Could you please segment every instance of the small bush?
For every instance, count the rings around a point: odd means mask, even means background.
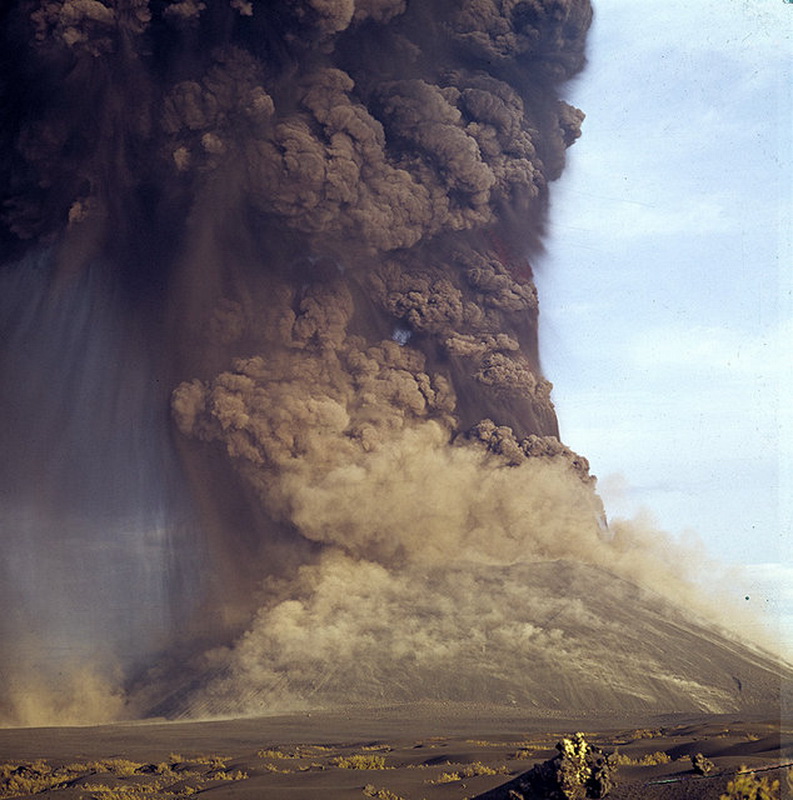
[[[257,755],[262,758],[275,759],[290,759],[295,757],[294,755],[275,749],[262,749],[257,751]]]
[[[317,757],[332,752],[334,748],[320,745],[306,745],[297,747],[295,753],[295,757],[306,758],[310,758]]]
[[[643,739],[652,739],[663,735],[663,730],[655,728],[657,729],[637,729],[633,731],[631,735],[634,740]]]
[[[691,757],[692,768],[698,775],[707,775],[714,770],[715,766],[712,761],[711,761],[701,753],[697,753]]]
[[[174,769],[175,764],[172,762],[161,762],[158,764],[152,765],[152,771],[155,773],[164,777],[176,777],[177,773]]]
[[[284,774],[289,774],[293,772],[293,770],[288,768],[282,768],[271,762],[266,762],[263,766],[264,770],[271,773]]]
[[[191,764],[195,764],[206,765],[214,769],[225,769],[229,759],[213,755],[200,755],[189,758],[188,761]]]
[[[0,797],[12,797],[20,795],[31,795],[51,789],[61,788],[77,776],[66,770],[54,770],[44,759],[35,761],[16,764],[12,763],[7,763],[0,765]]]
[[[340,756],[333,759],[334,766],[344,769],[373,770],[382,770],[387,769],[385,762],[385,758],[381,756],[368,754],[359,754],[346,757]]]
[[[456,782],[462,780],[462,775],[458,772],[444,772],[436,779],[428,781],[429,783],[436,784],[442,784]]]
[[[612,763],[618,766],[653,766],[670,763],[672,760],[668,754],[662,751],[657,751],[638,758],[635,758],[615,752],[611,757]]]
[[[82,788],[92,796],[101,800],[135,800],[157,794],[163,790],[162,785],[158,783],[146,784],[137,784],[121,785],[113,787],[101,783],[99,784],[85,784]]]
[[[220,769],[222,770],[216,770],[208,774],[206,778],[210,780],[235,781],[245,780],[249,777],[247,773],[241,770],[229,771]]]
[[[478,761],[465,766],[454,772],[446,772],[441,774],[437,779],[428,781],[431,783],[438,784],[455,782],[468,778],[485,775],[509,774],[506,766],[502,765],[496,768],[486,765]]]
[[[607,796],[613,787],[615,766],[611,755],[607,755],[587,741],[583,733],[578,732],[573,737],[562,739],[556,746],[558,753],[554,758],[537,766],[529,773],[532,782],[538,791],[567,800],[581,800],[581,798],[598,798]]]
[[[493,768],[478,761],[464,767],[461,771],[462,775],[467,778],[483,775],[487,775],[506,774],[508,771],[504,765],[500,766],[497,768]]]
[[[178,799],[188,797],[207,788],[209,781],[235,781],[247,779],[248,775],[240,770],[230,771],[226,769],[226,760],[213,756],[185,759],[179,755],[172,754],[167,762],[156,764],[145,764],[121,758],[113,758],[71,763],[55,768],[42,759],[34,762],[0,764],[0,799],[30,795],[71,786],[77,779],[95,776],[94,781],[80,785],[79,800],[152,800],[156,798]],[[119,782],[111,786],[111,781],[104,782],[105,775],[117,778]],[[200,772],[193,768],[199,765],[209,766],[209,771]]]
[[[120,777],[127,777],[137,774],[144,766],[141,762],[136,762],[121,758],[110,758],[97,761],[90,761],[83,764],[76,764],[71,765],[83,772],[90,772],[111,773]]]
[[[740,772],[727,784],[727,793],[720,796],[720,800],[780,800],[780,785],[778,780],[772,780],[766,777],[758,779],[753,771],[746,771],[746,767],[742,767]]]
[[[367,784],[363,790],[363,794],[368,797],[376,798],[378,800],[403,800],[405,799],[390,790],[383,788],[377,788],[371,784]]]

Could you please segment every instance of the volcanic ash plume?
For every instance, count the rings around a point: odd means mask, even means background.
[[[10,724],[151,714],[258,713],[324,703],[420,698],[496,699],[562,706],[574,695],[547,691],[548,675],[572,659],[585,667],[595,702],[684,707],[732,708],[737,702],[728,688],[640,687],[652,659],[638,662],[621,694],[603,663],[631,620],[590,619],[573,587],[598,583],[586,569],[605,569],[680,594],[679,570],[649,536],[619,525],[608,531],[587,462],[560,443],[550,390],[538,360],[538,302],[528,257],[538,253],[550,182],[559,176],[584,115],[559,98],[561,85],[580,70],[591,9],[584,0],[14,0],[1,10],[4,120],[0,135],[3,196],[2,354],[4,584],[2,713]],[[606,651],[575,636],[586,626],[613,631]]]

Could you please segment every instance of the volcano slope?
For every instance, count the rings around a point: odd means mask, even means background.
[[[0,732],[0,797],[54,796],[59,800],[172,800],[202,791],[219,800],[378,797],[387,800],[516,799],[528,772],[554,756],[557,741],[583,730],[589,742],[619,757],[612,800],[719,799],[738,772],[752,770],[757,779],[788,786],[793,747],[782,689],[791,685],[793,670],[769,654],[730,638],[667,600],[601,568],[564,560],[505,567],[459,568],[401,577],[392,594],[372,582],[366,592],[339,584],[348,603],[331,605],[303,634],[315,650],[313,661],[297,650],[265,658],[261,651],[245,653],[246,638],[237,644],[237,657],[221,659],[224,669],[194,668],[191,681],[158,700],[148,713],[190,717],[192,721],[155,719],[95,727],[17,728]],[[370,617],[374,606],[383,625],[345,642],[339,636],[353,611]],[[714,764],[704,777],[694,770],[692,758],[700,753]],[[201,714],[247,717],[196,721]],[[459,611],[439,613],[441,596]],[[269,622],[285,612],[272,607]],[[338,634],[327,639],[332,618]],[[311,617],[311,597],[302,608]],[[278,706],[293,710],[278,716]],[[413,592],[407,606],[402,594]]]
[[[198,659],[191,681],[183,678],[178,688],[148,703],[147,714],[171,717],[243,716],[389,703],[470,702],[512,707],[543,715],[643,716],[661,713],[757,713],[774,716],[780,709],[782,687],[791,685],[793,671],[770,654],[736,640],[656,594],[600,568],[578,562],[561,560],[504,567],[472,566],[400,573],[372,571],[368,581],[349,582],[341,570],[323,575],[319,590],[266,608],[251,630],[263,627],[271,633],[265,641],[259,634],[243,637],[230,653]]]

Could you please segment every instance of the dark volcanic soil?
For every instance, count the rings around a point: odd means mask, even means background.
[[[735,772],[745,767],[782,784],[781,797],[789,796],[786,765],[793,761],[791,730],[771,709],[765,715],[656,716],[630,720],[613,717],[572,719],[554,715],[538,716],[522,709],[436,704],[252,719],[186,723],[146,723],[74,728],[0,730],[0,751],[5,788],[0,797],[23,797],[35,793],[67,800],[104,800],[183,797],[198,790],[220,800],[380,797],[386,800],[479,797],[497,800],[508,797],[508,784],[554,754],[556,741],[579,730],[606,752],[617,751],[622,757],[612,798],[718,798]],[[705,778],[692,770],[691,755],[707,755],[715,769]]]

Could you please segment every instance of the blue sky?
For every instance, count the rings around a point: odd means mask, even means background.
[[[650,514],[658,527],[681,539],[700,539],[712,556],[747,568],[735,587],[769,619],[780,619],[793,640],[793,561],[791,544],[793,432],[791,346],[793,339],[793,254],[790,215],[793,204],[793,72],[791,68],[793,4],[777,0],[676,0],[650,4],[627,0],[599,0],[590,40],[589,67],[568,91],[568,99],[587,113],[582,137],[569,152],[568,171],[553,188],[547,252],[538,262],[543,364],[554,388],[563,441],[589,458],[611,518]]]

